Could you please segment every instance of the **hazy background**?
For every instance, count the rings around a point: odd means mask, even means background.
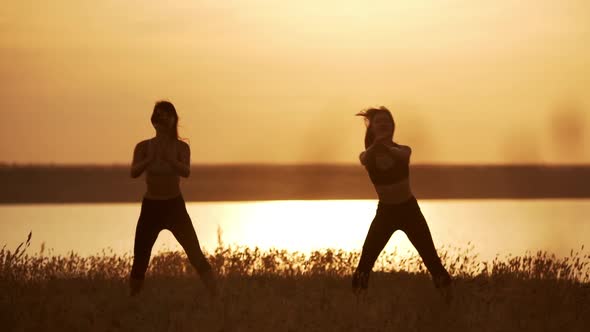
[[[134,143],[152,134],[149,118],[154,101],[167,98],[175,104],[181,117],[181,135],[190,139],[194,163],[353,163],[362,147],[363,123],[353,116],[360,108],[385,105],[392,109],[398,123],[397,141],[414,146],[414,163],[513,163],[590,164],[590,135],[590,2],[586,0],[453,1],[447,0],[384,1],[214,1],[192,0],[161,1],[71,0],[41,1],[3,0],[0,23],[0,162],[88,164],[129,163]]]

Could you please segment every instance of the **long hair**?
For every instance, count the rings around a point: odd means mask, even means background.
[[[180,139],[178,133],[178,121],[179,117],[173,104],[168,101],[163,100],[155,103],[153,111],[150,120],[153,125],[157,121],[156,114],[157,111],[165,112],[173,115],[174,119],[174,125],[170,137],[176,139]]]
[[[382,106],[378,108],[370,108],[362,111],[356,114],[356,116],[360,116],[364,117],[366,127],[366,131],[364,140],[365,148],[368,148],[373,142],[375,138],[372,129],[372,121],[376,115],[382,113],[387,115],[391,119],[392,125],[392,130],[390,135],[392,138],[395,130],[395,122],[393,116],[389,110],[386,107]]]

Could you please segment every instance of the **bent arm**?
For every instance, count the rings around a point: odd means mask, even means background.
[[[137,178],[144,172],[147,167],[152,161],[152,159],[148,157],[145,144],[141,142],[136,145],[134,151],[133,160],[130,172],[130,176],[133,178]]]
[[[178,151],[178,155],[173,158],[169,158],[167,161],[172,167],[178,175],[187,178],[190,174],[190,148],[187,143],[182,142]]]
[[[362,165],[366,165],[367,161],[371,159],[375,153],[377,145],[382,145],[382,143],[376,142],[373,143],[373,144],[369,146],[366,150],[361,152],[359,156],[359,159]]]
[[[409,146],[401,145],[394,143],[394,147],[387,146],[386,151],[390,153],[393,158],[406,162],[410,162],[409,161],[412,151]],[[367,161],[371,159],[375,152],[377,144],[373,144],[359,155],[359,159],[362,165],[366,165]]]

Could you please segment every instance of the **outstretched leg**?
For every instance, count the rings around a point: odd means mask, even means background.
[[[130,278],[131,295],[135,295],[141,290],[150,259],[152,248],[160,231],[163,229],[162,224],[156,209],[145,200],[143,201],[140,216],[136,228],[134,244],[134,255]]]
[[[418,252],[431,275],[432,275],[435,287],[445,287],[451,283],[451,278],[447,271],[442,264],[440,259],[436,251],[428,225],[419,207],[417,202],[413,202],[408,211],[403,224],[402,229],[405,233]]]
[[[397,223],[386,213],[381,206],[378,209],[375,217],[371,224],[364,243],[359,263],[353,277],[352,284],[353,290],[365,289],[368,288],[368,278],[376,260],[394,232],[397,228]]]
[[[216,294],[217,290],[215,278],[213,274],[211,266],[204,255],[200,247],[199,241],[187,211],[183,200],[178,202],[179,206],[175,207],[175,212],[170,223],[169,229],[184,249],[191,264],[193,266],[212,295]]]

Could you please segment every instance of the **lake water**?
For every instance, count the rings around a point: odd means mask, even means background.
[[[544,250],[561,256],[580,249],[583,244],[590,245],[590,199],[575,200],[419,200],[420,205],[430,227],[436,246],[467,248],[469,241],[482,259],[490,259],[497,255],[518,255],[530,251]],[[257,246],[264,249],[272,247],[308,252],[313,249],[334,248],[359,251],[376,209],[376,200],[326,200],[320,201],[201,202],[187,202],[187,207],[203,248],[211,252],[217,245],[218,228],[222,230],[222,241],[227,245]],[[96,254],[108,248],[118,253],[132,253],[135,228],[141,204],[110,204],[76,204],[56,205],[44,204],[22,205],[0,205],[0,244],[12,250],[32,231],[32,244],[28,251],[30,255],[39,252],[42,242],[50,254],[64,254],[72,250],[82,255]],[[386,250],[409,254],[415,251],[403,232],[396,232],[387,245]],[[154,251],[181,249],[170,232],[162,231],[154,247]]]

